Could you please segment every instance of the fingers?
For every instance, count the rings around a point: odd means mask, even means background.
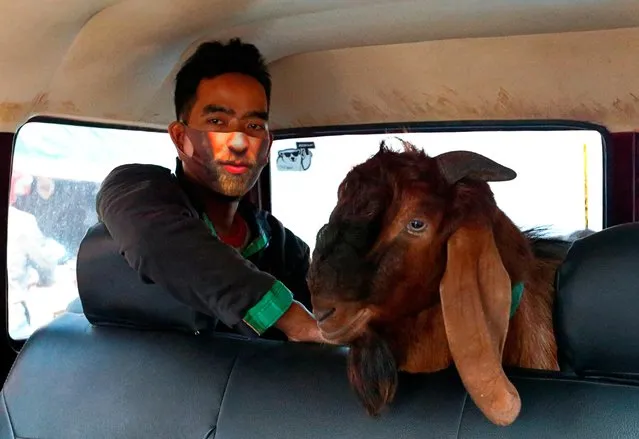
[[[290,308],[280,320],[276,326],[285,333],[289,341],[296,342],[310,342],[334,345],[338,343],[327,340],[323,336],[312,313],[310,313],[304,305],[298,301],[294,301]]]

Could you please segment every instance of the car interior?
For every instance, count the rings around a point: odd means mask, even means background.
[[[639,155],[639,4],[634,0],[423,1],[355,0],[273,0],[229,1],[71,0],[62,2],[0,2],[0,34],[6,43],[0,50],[0,162],[2,203],[5,280],[0,439],[91,438],[639,438]],[[543,226],[574,241],[556,274],[553,317],[561,370],[506,369],[522,400],[521,414],[511,426],[494,426],[474,404],[454,367],[428,374],[400,374],[396,399],[378,417],[368,416],[349,384],[346,369],[348,346],[246,338],[183,303],[154,283],[143,281],[129,265],[95,212],[95,193],[110,170],[124,163],[151,163],[174,169],[176,154],[165,128],[173,119],[173,79],[182,62],[204,41],[238,38],[256,45],[267,60],[274,85],[269,124],[275,138],[268,164],[248,198],[260,208],[271,212],[311,247],[335,204],[337,188],[349,170],[376,152],[382,140],[407,139],[431,155],[458,149],[477,151],[516,170],[516,180],[490,184],[498,204],[520,228]],[[51,267],[34,260],[27,247],[36,235]]]

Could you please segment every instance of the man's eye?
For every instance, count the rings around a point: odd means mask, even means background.
[[[219,125],[223,124],[223,121],[219,119],[215,118],[206,119],[208,124]]]
[[[247,127],[251,130],[257,131],[261,131],[265,129],[265,127],[263,124],[255,123],[249,123]]]

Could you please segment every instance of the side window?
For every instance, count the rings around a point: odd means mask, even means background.
[[[529,130],[445,132],[415,132],[396,134],[348,134],[275,140],[271,153],[271,199],[273,214],[313,249],[317,232],[326,222],[337,201],[337,188],[350,169],[376,153],[382,140],[387,140],[394,149],[401,149],[397,136],[410,142],[431,156],[454,150],[466,150],[479,153],[516,171],[518,175],[513,181],[489,183],[499,206],[521,229],[543,226],[551,233],[563,235],[586,229],[597,231],[602,229],[604,214],[604,149],[602,137],[597,130],[569,130],[547,131]]]
[[[9,334],[14,340],[26,339],[35,330],[66,310],[70,303],[78,298],[75,269],[76,255],[86,230],[97,222],[95,197],[101,183],[108,173],[117,166],[128,163],[152,163],[174,169],[176,156],[174,147],[167,133],[43,122],[28,122],[18,132],[14,149],[8,225],[7,264],[8,284]]]

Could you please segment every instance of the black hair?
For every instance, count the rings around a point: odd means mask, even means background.
[[[228,73],[241,73],[253,77],[262,85],[265,91],[268,105],[270,108],[271,79],[265,62],[259,50],[255,45],[243,42],[238,38],[233,38],[226,44],[216,41],[202,43],[197,49],[194,54],[190,56],[182,66],[177,74],[174,95],[174,101],[176,116],[178,120],[185,116],[191,109],[195,99],[198,86],[203,79],[210,79]]]

